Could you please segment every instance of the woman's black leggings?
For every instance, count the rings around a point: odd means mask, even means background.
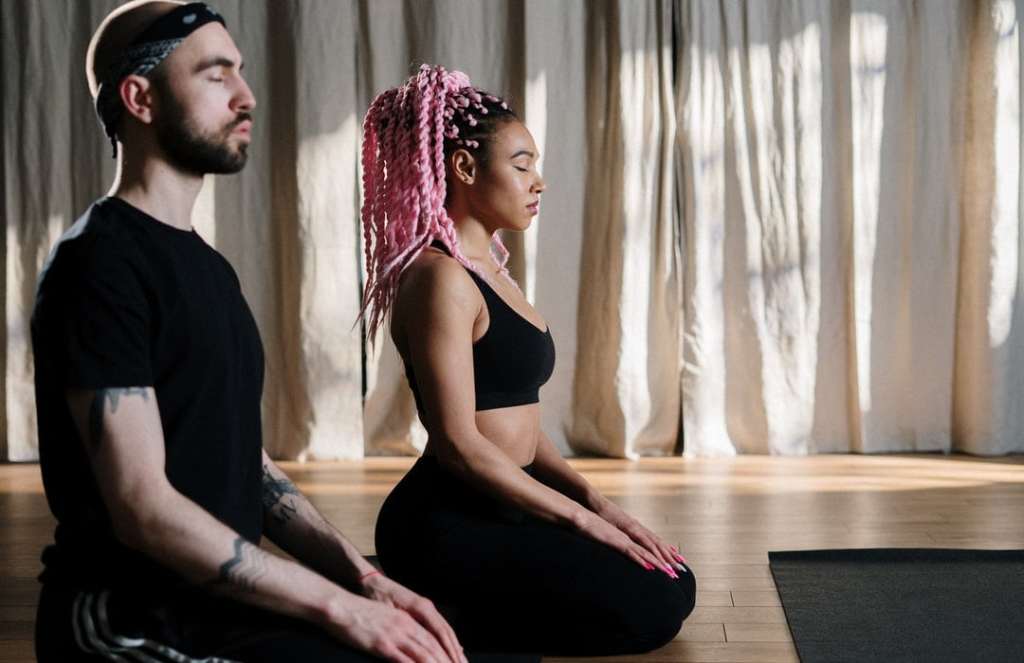
[[[648,571],[614,549],[563,528],[545,522],[502,503],[444,471],[435,457],[421,457],[386,499],[376,523],[376,547],[381,564],[389,576],[431,599],[452,625],[464,647],[483,650],[526,651],[550,655],[580,656],[636,654],[660,647],[676,636],[695,603],[695,578],[689,568],[676,581],[659,571]],[[532,474],[532,465],[522,469]]]

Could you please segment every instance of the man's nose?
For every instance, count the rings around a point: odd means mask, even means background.
[[[256,100],[251,89],[243,77],[238,77],[239,84],[232,102],[233,110],[244,112],[250,112],[256,107]]]

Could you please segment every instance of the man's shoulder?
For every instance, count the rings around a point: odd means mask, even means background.
[[[108,203],[109,199],[100,199],[92,204],[60,237],[53,247],[41,270],[39,281],[41,285],[49,277],[85,278],[91,272],[108,270],[127,263],[139,262],[139,239],[129,230],[131,225],[123,222],[124,214]]]
[[[101,198],[90,205],[85,211],[61,236],[55,247],[60,247],[68,243],[72,246],[105,250],[124,248],[136,243],[135,233],[130,232],[133,224],[126,223],[128,214],[108,198]]]

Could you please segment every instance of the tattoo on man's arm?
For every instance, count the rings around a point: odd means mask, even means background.
[[[286,478],[279,479],[272,474],[268,465],[263,465],[262,496],[264,509],[267,514],[280,524],[286,524],[298,513],[293,498],[287,496],[300,495],[299,491],[291,481]]]
[[[234,542],[234,555],[220,566],[218,577],[210,584],[215,587],[224,587],[240,589],[249,592],[254,591],[259,580],[267,574],[267,567],[263,552],[242,537],[237,537]]]
[[[110,411],[112,414],[117,412],[119,402],[122,397],[137,395],[142,397],[143,401],[149,402],[148,387],[122,387],[120,388],[110,388],[102,390],[98,393],[102,393],[110,404]]]
[[[109,388],[97,390],[94,395],[89,411],[89,441],[91,445],[98,446],[101,440],[103,429],[103,417],[106,403],[110,403],[109,412],[112,414],[116,413],[120,402],[123,397],[137,395],[142,397],[143,401],[148,402],[149,398],[148,387],[122,387],[118,388]]]

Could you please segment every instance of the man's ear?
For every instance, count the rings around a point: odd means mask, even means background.
[[[470,185],[474,183],[477,167],[475,158],[465,149],[458,149],[451,155],[451,168],[453,176],[462,183]]]
[[[153,120],[154,92],[152,83],[148,78],[138,75],[129,75],[120,82],[118,89],[122,103],[127,113],[143,124],[151,124]]]

